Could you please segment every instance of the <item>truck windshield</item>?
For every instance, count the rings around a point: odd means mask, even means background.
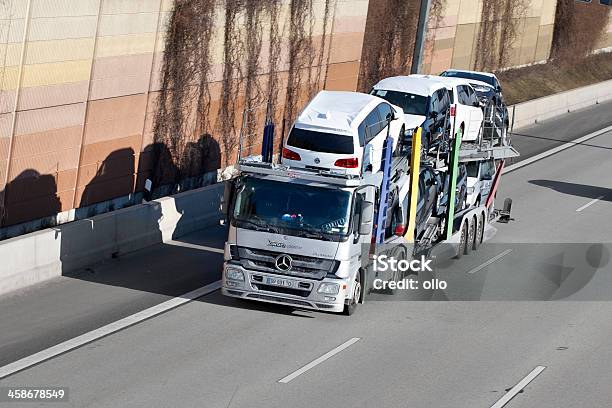
[[[372,94],[386,100],[390,103],[395,105],[401,107],[405,114],[410,114],[423,116],[426,115],[428,101],[428,97],[409,93],[396,91],[375,89]]]
[[[347,191],[246,177],[239,182],[233,213],[233,221],[238,227],[312,238],[335,240],[349,234],[352,193]]]

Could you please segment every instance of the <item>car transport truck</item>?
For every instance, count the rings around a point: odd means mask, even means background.
[[[237,167],[239,175],[226,183],[222,207],[229,229],[224,255],[222,294],[232,297],[322,311],[352,313],[367,297],[367,291],[376,275],[371,261],[378,248],[391,247],[402,257],[409,258],[425,253],[440,242],[452,242],[459,257],[482,243],[485,226],[502,217],[509,217],[509,204],[505,212],[493,209],[490,201],[455,212],[455,206],[447,205],[441,214],[434,205],[420,205],[433,187],[439,192],[429,198],[438,202],[441,187],[434,181],[419,180],[422,166],[440,174],[442,179],[449,177],[446,202],[454,204],[458,162],[496,160],[498,167],[489,197],[494,196],[502,171],[504,159],[519,154],[511,147],[491,144],[462,146],[459,134],[453,136],[450,150],[421,158],[420,133],[409,142],[402,141],[393,152],[391,136],[385,140],[381,170],[353,175],[320,168],[298,168],[271,161],[270,145],[265,142],[261,157],[240,158]]]

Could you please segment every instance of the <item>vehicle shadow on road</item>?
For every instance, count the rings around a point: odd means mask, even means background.
[[[581,146],[592,147],[601,149],[612,150],[612,147],[584,142],[577,142],[570,140],[566,140],[558,138],[554,138],[527,134],[522,133],[512,132],[510,136],[516,136],[528,138],[532,139],[536,139],[548,141],[555,142],[555,145],[561,145],[566,143],[570,143],[577,146]]]
[[[197,299],[196,301],[215,305],[260,312],[282,315],[292,316],[304,318],[316,318],[313,314],[318,312],[296,308],[289,306],[270,303],[260,302],[244,299],[233,298],[222,295],[220,291],[215,292]]]
[[[593,199],[598,199],[605,201],[612,202],[612,189],[603,187],[588,185],[567,182],[552,180],[545,180],[538,179],[534,180],[530,180],[527,182],[541,187],[545,187],[564,194]]]

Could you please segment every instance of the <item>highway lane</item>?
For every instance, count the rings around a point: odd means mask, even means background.
[[[450,384],[456,363],[451,359],[447,364],[440,360],[422,360],[423,356],[439,349],[449,351],[441,354],[447,358],[456,353],[462,354],[470,341],[475,342],[474,333],[489,333],[483,342],[493,353],[504,354],[504,347],[511,349],[517,335],[510,336],[507,342],[493,334],[510,325],[518,324],[522,334],[529,333],[528,337],[535,336],[534,341],[547,345],[554,330],[558,330],[560,336],[565,333],[564,318],[570,316],[608,314],[607,304],[573,303],[533,303],[518,305],[511,303],[457,303],[373,302],[362,308],[355,318],[340,320],[339,316],[315,313],[297,312],[273,306],[250,305],[248,310],[237,308],[235,301],[214,294],[167,314],[82,348],[2,381],[33,384],[38,380],[47,382],[54,377],[44,377],[45,367],[51,367],[50,373],[59,370],[76,392],[73,397],[74,406],[111,406],[113,401],[138,402],[144,392],[166,377],[178,382],[193,383],[188,379],[197,379],[192,388],[182,389],[191,398],[203,391],[212,393],[206,397],[212,406],[225,406],[227,384],[238,386],[238,391],[230,386],[229,391],[235,392],[235,406],[255,406],[262,401],[270,402],[270,406],[281,406],[282,401],[301,406],[297,400],[302,388],[289,390],[274,382],[354,336],[362,339],[338,355],[295,380],[311,382],[313,393],[318,388],[334,393],[332,384],[340,385],[341,374],[336,383],[324,375],[319,377],[318,372],[334,374],[333,369],[352,372],[351,363],[365,364],[366,372],[374,371],[370,377],[378,377],[370,384],[378,384],[382,387],[378,393],[374,392],[375,385],[368,386],[359,382],[359,377],[354,380],[363,391],[354,397],[361,401],[368,401],[365,394],[380,397],[371,399],[367,406],[397,406],[391,402],[397,400],[431,401],[433,397],[439,398],[440,390],[454,390],[466,399],[474,390],[468,387],[463,392]],[[580,162],[605,162],[605,156],[591,157],[607,150],[601,147],[609,147],[610,136],[606,135],[589,142],[600,147],[579,146],[505,176],[502,188],[515,198],[515,214],[518,222],[501,227],[497,238],[519,242],[529,239],[538,240],[538,227],[565,217],[571,206],[574,216],[584,217],[581,221],[573,221],[569,224],[556,224],[560,232],[551,236],[563,236],[563,225],[578,229],[578,237],[589,237],[593,231],[606,238],[605,229],[601,228],[601,217],[610,214],[605,212],[609,205],[603,210],[598,206],[607,202],[595,203],[578,214],[575,210],[590,200],[528,182],[533,166],[542,166],[551,173],[546,179],[607,188],[599,183],[601,168],[593,173],[593,165],[581,173],[569,168],[567,163]],[[482,377],[473,370],[464,371],[475,378],[472,388],[491,384],[490,395],[503,392],[486,378],[504,380],[510,386],[533,368],[513,365],[505,359],[503,361],[493,360],[494,366],[485,366]],[[415,372],[388,370],[378,361],[381,347],[387,352],[393,350],[410,356],[417,355],[419,359],[397,360],[397,365],[409,368],[422,367],[418,372],[431,374],[429,385],[415,381]],[[136,277],[127,284],[116,276],[114,280],[82,280],[112,287],[124,286],[131,291],[127,298],[144,291],[156,296],[167,296],[171,294],[153,286],[145,287]],[[533,194],[539,198],[537,208],[547,216],[559,216],[553,219],[541,219],[542,213],[533,214],[519,205],[517,197],[529,196]],[[124,359],[126,354],[123,350],[134,351],[134,359],[127,359],[133,367],[111,380],[109,374],[113,367],[125,367],[116,359]],[[85,388],[96,382],[106,389],[119,390],[119,396],[105,397],[95,385],[89,393]],[[516,313],[523,315],[538,314],[540,309],[545,310],[539,318],[529,317],[530,323],[523,326],[512,317]],[[587,319],[579,324],[585,331],[592,324],[598,324],[604,335],[608,335],[606,323]],[[479,388],[473,400],[476,405],[465,406],[481,406],[480,401],[492,399]],[[547,333],[533,333],[530,324],[540,324],[546,320]],[[446,373],[441,372],[444,366],[449,370],[447,381],[438,384],[430,380]],[[360,350],[372,359],[365,360],[348,357],[353,350]],[[562,205],[557,215],[556,207],[550,210],[550,202],[571,200],[567,207]],[[102,347],[112,358],[105,357],[87,352]],[[320,400],[304,398],[304,404],[311,402],[314,406],[323,405],[325,394]],[[331,397],[330,402],[345,398],[347,393],[340,392]],[[200,260],[195,258],[185,262],[185,268],[190,268]],[[456,345],[448,344],[449,338],[465,339]],[[169,327],[156,326],[172,316]],[[257,404],[248,405],[249,394],[258,400]],[[414,344],[432,344],[432,349],[415,347]],[[195,400],[189,399],[176,406],[189,406]],[[454,321],[462,322],[453,329],[445,326]],[[159,337],[159,350],[149,343]],[[494,369],[500,364],[504,367],[500,371],[508,375],[497,374]],[[384,384],[397,386],[400,391],[387,389]],[[136,335],[117,345],[113,341]],[[89,373],[77,379],[73,372]],[[135,254],[131,265],[138,264],[138,254]],[[171,361],[184,362],[185,367],[179,367]],[[585,221],[591,230],[580,229]],[[575,153],[584,148],[584,158]],[[202,381],[212,386],[201,389]],[[475,357],[476,349],[472,354],[467,350],[465,355]],[[402,321],[410,321],[406,326],[396,324]],[[142,355],[140,347],[151,351]],[[463,367],[471,367],[467,361],[462,361]],[[435,406],[444,406],[444,401],[440,400]],[[196,360],[192,362],[187,361],[189,355]],[[266,392],[271,392],[271,397],[264,398]],[[524,215],[528,217],[520,229]],[[159,398],[159,394],[153,391],[152,396]],[[95,357],[108,360],[101,363]],[[559,200],[561,194],[570,196]],[[21,299],[27,299],[29,295],[25,293]],[[191,331],[192,325],[200,331]],[[130,374],[139,377],[130,380]],[[375,405],[382,400],[385,405]],[[188,316],[183,316],[182,312],[189,312]],[[496,344],[488,344],[494,338]],[[244,388],[247,396],[241,396]],[[466,387],[463,379],[459,384]],[[403,381],[404,376],[412,381]],[[149,331],[139,333],[147,327]],[[300,319],[294,316],[308,316]],[[172,367],[168,373],[165,367]],[[196,236],[187,239],[197,240]],[[405,386],[406,382],[415,385]],[[199,373],[203,366],[205,372]],[[224,360],[230,354],[230,360]],[[151,372],[157,373],[151,378]],[[432,406],[426,404],[414,406]]]

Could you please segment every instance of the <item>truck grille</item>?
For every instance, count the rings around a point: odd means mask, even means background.
[[[292,268],[288,271],[282,271],[276,268],[276,258],[284,253],[279,252],[242,247],[238,247],[239,263],[247,270],[255,270],[275,274],[307,278],[310,279],[322,280],[328,273],[334,273],[337,266],[336,261],[298,255],[288,254],[292,259]]]

